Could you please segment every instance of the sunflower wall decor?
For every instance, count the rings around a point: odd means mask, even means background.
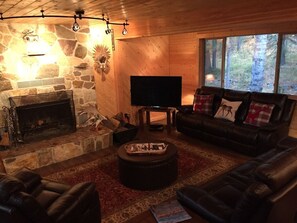
[[[96,72],[100,74],[108,74],[110,70],[110,65],[109,61],[111,54],[110,55],[110,51],[107,46],[101,45],[95,45],[94,48],[93,52],[94,66]]]

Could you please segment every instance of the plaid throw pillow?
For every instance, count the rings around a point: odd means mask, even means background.
[[[215,96],[211,95],[202,95],[196,94],[194,97],[193,107],[193,111],[196,112],[203,114],[212,115],[212,113],[213,97]]]
[[[272,113],[273,109],[275,106],[274,104],[268,104],[260,103],[252,101],[249,108],[248,114],[244,122],[246,124],[248,124],[256,126],[262,126],[268,124]]]

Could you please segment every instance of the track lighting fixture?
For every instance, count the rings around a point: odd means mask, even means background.
[[[129,24],[128,25],[127,19],[124,23],[112,22],[109,21],[109,18],[105,18],[103,13],[102,17],[93,17],[83,16],[84,14],[84,10],[79,10],[75,11],[75,15],[74,16],[62,15],[46,15],[44,14],[44,10],[41,10],[41,15],[34,15],[18,16],[14,16],[4,17],[2,12],[1,14],[0,12],[0,20],[15,19],[34,18],[47,18],[45,17],[52,18],[74,18],[74,22],[72,26],[72,30],[76,32],[81,28],[77,22],[77,18],[82,19],[100,20],[107,23],[107,28],[105,31],[106,34],[110,34],[112,31],[112,29],[110,29],[109,25],[123,25],[124,27],[121,34],[126,35],[128,32],[126,28]]]
[[[123,23],[123,26],[122,35],[126,35],[128,32],[126,28],[127,23],[127,19],[125,23]]]
[[[76,20],[76,15],[74,15],[74,22],[72,28],[73,31],[76,32],[80,29],[80,27]]]
[[[105,32],[107,35],[111,33],[112,31],[109,27],[109,20],[108,18],[106,22],[107,28],[105,31]]]

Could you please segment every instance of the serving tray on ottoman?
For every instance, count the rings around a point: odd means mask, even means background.
[[[125,149],[128,155],[147,155],[151,154],[154,155],[163,154],[165,153],[168,146],[167,144],[163,143],[132,143],[125,145]]]

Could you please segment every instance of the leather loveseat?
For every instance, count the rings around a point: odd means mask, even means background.
[[[273,147],[282,139],[288,136],[289,127],[295,106],[295,101],[287,98],[289,97],[283,94],[265,93],[251,92],[204,86],[196,90],[195,96],[200,95],[213,95],[213,100],[210,114],[205,114],[193,111],[193,105],[186,105],[179,107],[176,116],[176,127],[178,131],[228,148],[233,149],[247,155],[254,156],[261,154]],[[274,106],[269,121],[266,125],[260,126],[251,125],[244,122],[248,114],[250,106],[252,102],[262,103]],[[235,121],[214,117],[221,105],[223,99],[232,102],[241,102],[235,114]]]
[[[3,223],[97,223],[101,222],[99,197],[94,184],[86,182],[71,186],[41,178],[40,175],[28,170],[23,170],[14,175],[9,175],[0,173],[0,222]]]
[[[297,207],[296,203],[297,197],[297,144],[295,140],[295,147],[288,148],[279,146],[243,164],[220,177],[214,179],[200,186],[194,185],[185,186],[177,191],[177,198],[181,203],[194,211],[211,223],[297,223]]]

